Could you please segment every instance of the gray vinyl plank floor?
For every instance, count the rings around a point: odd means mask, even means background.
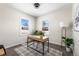
[[[71,52],[66,52],[65,47],[60,48],[62,47],[60,46],[55,44],[51,44],[51,42],[49,46],[55,49],[57,49],[63,52],[62,56],[73,56],[73,53]],[[10,48],[7,48],[6,51],[7,55],[5,56],[19,56],[14,50],[14,48],[21,46],[23,46],[21,44]]]

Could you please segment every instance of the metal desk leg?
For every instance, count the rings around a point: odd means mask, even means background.
[[[48,53],[49,51],[49,38],[48,40]]]
[[[34,42],[36,41],[33,41],[33,47],[35,47],[35,46]]]
[[[37,42],[36,50],[38,47],[39,42]]]
[[[42,42],[43,48],[43,57],[44,55],[44,42]]]
[[[27,38],[27,48],[28,46],[28,39],[30,38]]]

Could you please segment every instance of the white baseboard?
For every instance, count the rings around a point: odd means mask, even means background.
[[[16,46],[17,45],[25,43],[23,42],[19,42],[21,43],[13,44],[5,46],[5,49]]]

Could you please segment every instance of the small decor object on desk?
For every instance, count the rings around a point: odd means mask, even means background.
[[[64,42],[66,46],[66,51],[69,52],[70,52],[72,47],[71,47],[73,44],[73,39],[71,38],[62,37],[64,40]]]

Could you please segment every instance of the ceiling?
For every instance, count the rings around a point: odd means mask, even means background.
[[[11,7],[15,8],[21,11],[33,16],[39,16],[52,12],[54,12],[59,9],[66,7],[72,6],[72,4],[68,3],[40,3],[40,7],[39,8],[35,8],[33,4],[34,3],[13,3],[8,5],[13,6]]]

